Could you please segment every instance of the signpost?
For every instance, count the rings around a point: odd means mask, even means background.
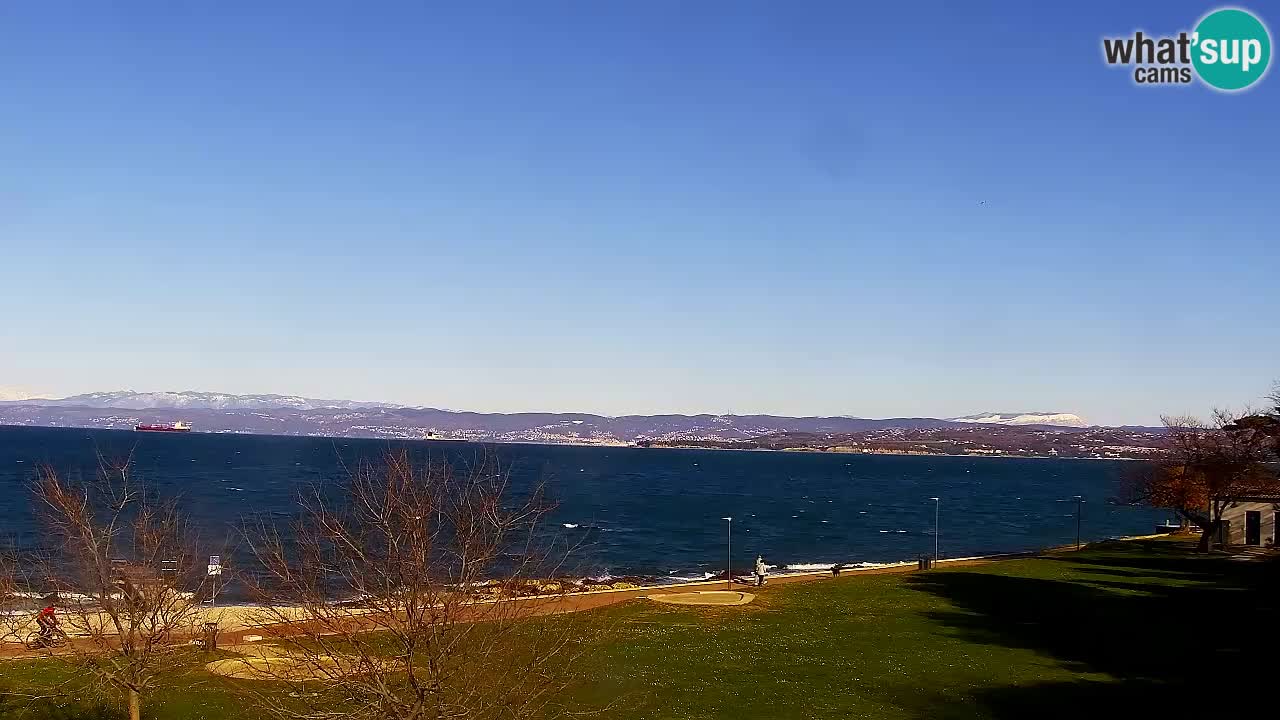
[[[213,555],[209,557],[207,572],[208,577],[213,578],[213,590],[210,604],[216,604],[216,600],[219,589],[223,569],[219,555]]]

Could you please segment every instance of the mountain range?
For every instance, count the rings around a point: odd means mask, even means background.
[[[47,407],[73,407],[145,410],[164,409],[209,410],[280,410],[361,409],[407,409],[446,412],[434,408],[412,407],[393,403],[322,399],[273,394],[254,394],[242,395],[196,391],[139,392],[131,391],[112,391],[81,394],[60,398],[42,398],[6,388],[0,395],[0,403],[19,402]],[[1090,425],[1080,416],[1070,413],[997,413],[993,412],[943,419],[948,422],[1008,425],[1049,425],[1069,427],[1086,427]],[[637,415],[630,418],[711,417],[704,415],[666,415],[644,416]],[[827,419],[832,421],[849,420],[864,422],[890,422],[841,416]],[[753,415],[748,417],[802,420],[812,420],[816,418],[789,418],[785,416]],[[927,421],[933,418],[897,418],[902,421]],[[514,415],[544,415],[548,413],[515,413]],[[570,413],[549,413],[556,415],[574,415]],[[512,415],[501,413],[492,413],[489,415]],[[606,416],[591,415],[598,418]]]
[[[51,407],[75,407],[137,409],[252,410],[271,409],[315,410],[325,408],[345,409],[358,408],[392,408],[401,406],[388,403],[339,400],[320,400],[293,396],[270,394],[256,394],[240,395],[199,391],[155,392],[113,391],[88,393],[59,398],[39,398],[9,390],[12,399],[0,394],[0,401],[15,401]]]
[[[377,438],[618,445],[890,453],[1119,458],[1149,458],[1164,452],[1166,437],[1162,428],[1090,426],[1076,414],[1056,412],[991,412],[952,418],[905,417],[878,419],[850,417],[795,417],[760,414],[754,415],[673,414],[612,416],[557,412],[487,413],[404,406],[387,403],[313,399],[282,395],[241,395],[190,391],[145,393],[120,391],[91,393],[63,398],[25,398],[0,401],[0,425],[132,430],[137,424],[187,422],[198,432]]]
[[[770,415],[690,415],[680,414],[607,416],[585,413],[482,413],[405,406],[388,403],[317,399],[273,394],[242,395],[191,391],[169,392],[114,391],[89,393],[62,398],[30,398],[0,401],[0,424],[70,426],[130,429],[135,423],[187,421],[201,431],[317,435],[392,437],[432,437],[497,441],[576,442],[633,442],[639,440],[742,440],[780,433],[846,433],[897,428],[913,430],[946,428],[977,424],[1082,428],[1088,424],[1077,415],[1066,413],[986,413],[949,419],[919,418],[794,417]]]

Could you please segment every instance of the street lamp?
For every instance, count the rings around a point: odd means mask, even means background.
[[[727,544],[726,567],[727,571],[726,580],[726,590],[732,590],[731,554],[732,521],[732,517],[723,517],[722,519],[727,521]]]
[[[939,527],[940,505],[940,498],[938,497],[929,498],[935,502],[935,551],[933,560],[936,564],[939,558]]]
[[[1076,502],[1076,518],[1077,522],[1076,535],[1076,549],[1079,550],[1081,546],[1081,506],[1083,499],[1081,495],[1076,495],[1074,498]]]

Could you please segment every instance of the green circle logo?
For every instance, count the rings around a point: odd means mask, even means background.
[[[1225,91],[1234,91],[1246,88],[1258,81],[1265,73],[1271,56],[1271,38],[1265,25],[1248,11],[1232,8],[1215,10],[1203,18],[1196,27],[1192,42],[1194,46],[1192,61],[1199,77],[1211,87]]]

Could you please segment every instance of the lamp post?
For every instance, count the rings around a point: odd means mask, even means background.
[[[727,573],[726,576],[726,590],[732,590],[731,552],[732,524],[732,517],[721,518],[727,521],[727,543],[726,566]]]
[[[935,502],[935,550],[933,560],[935,564],[939,558],[939,528],[940,506],[940,498],[938,497],[929,498]]]
[[[940,552],[939,538],[940,526],[939,520],[940,518],[940,497],[931,497],[929,499],[935,502],[935,524],[934,531],[935,545],[933,559],[934,564],[938,561]]]
[[[1076,495],[1074,498],[1076,502],[1076,518],[1077,522],[1076,533],[1076,549],[1079,550],[1081,546],[1081,505],[1083,501],[1082,496]]]

